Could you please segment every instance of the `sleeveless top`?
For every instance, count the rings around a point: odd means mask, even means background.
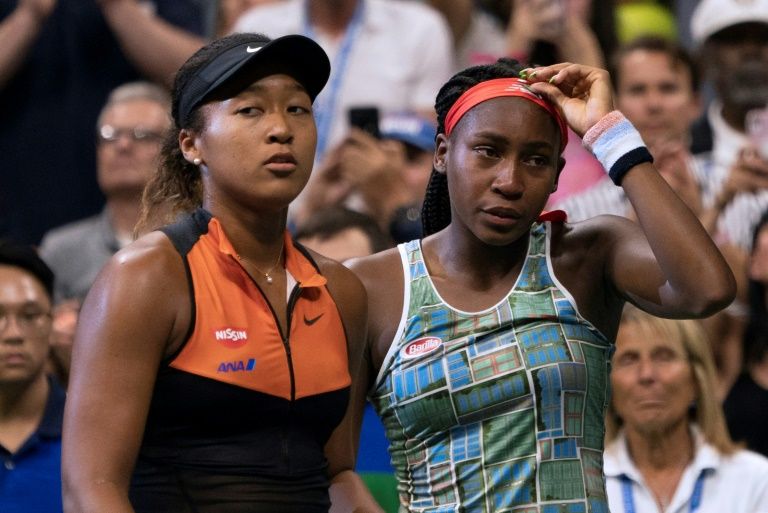
[[[297,282],[288,299],[288,329],[284,334],[264,294],[239,263],[234,250],[217,219],[201,209],[164,230],[182,257],[188,276],[193,313],[187,339],[181,348],[160,366],[130,492],[135,511],[212,512],[219,513],[252,512],[327,512],[330,504],[324,445],[346,411],[351,378],[348,371],[347,342],[340,314],[314,262],[304,250],[285,233],[285,267]]]
[[[369,397],[386,427],[402,511],[441,513],[447,512],[608,513],[602,466],[605,409],[608,402],[608,374],[612,344],[578,312],[574,299],[555,277],[549,254],[549,221],[532,225],[526,259],[513,289],[495,306],[480,312],[464,312],[451,307],[438,294],[424,261],[419,240],[399,246],[405,277],[404,307],[399,328]]]

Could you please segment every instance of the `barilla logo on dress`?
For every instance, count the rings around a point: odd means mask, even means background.
[[[235,328],[222,328],[214,330],[215,339],[224,346],[230,348],[238,348],[243,346],[247,343],[248,339],[247,331],[245,329]]]
[[[410,359],[425,355],[433,352],[442,346],[442,340],[436,337],[427,337],[418,339],[410,343],[401,349],[401,356],[405,359]]]
[[[253,358],[246,360],[241,360],[226,362],[221,362],[217,369],[217,373],[249,372],[254,370],[257,361]]]

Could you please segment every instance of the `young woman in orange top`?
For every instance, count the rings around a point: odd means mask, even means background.
[[[304,187],[312,170],[317,134],[311,105],[329,77],[328,57],[316,43],[300,35],[272,40],[256,34],[236,34],[212,42],[193,55],[176,74],[173,95],[174,128],[163,149],[160,170],[146,190],[143,231],[160,225],[117,254],[105,267],[84,304],[75,343],[63,449],[65,511],[73,512],[327,512],[330,506],[328,484],[349,478],[355,457],[346,438],[327,460],[325,447],[346,409],[354,369],[347,367],[365,331],[366,294],[356,277],[341,265],[300,247],[286,231],[288,206]]]

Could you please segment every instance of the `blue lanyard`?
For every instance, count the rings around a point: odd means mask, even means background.
[[[343,79],[354,42],[357,38],[363,23],[364,0],[358,0],[354,13],[346,29],[345,34],[335,57],[329,83],[314,101],[314,111],[318,135],[316,154],[316,159],[320,159],[326,149],[331,132],[331,126]],[[317,40],[316,34],[312,28],[309,19],[309,0],[304,0],[304,7],[302,27],[303,35]]]
[[[622,500],[625,513],[636,513],[633,495],[633,485],[631,479],[625,474],[621,475],[622,495]],[[700,508],[703,492],[704,478],[707,470],[702,470],[697,478],[692,495],[690,499],[690,504],[689,513],[694,513]]]

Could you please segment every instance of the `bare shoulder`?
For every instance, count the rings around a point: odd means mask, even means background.
[[[640,227],[635,222],[623,217],[612,215],[601,215],[578,222],[557,224],[553,223],[551,245],[553,253],[559,256],[565,256],[579,258],[587,258],[597,262],[606,260],[616,243],[624,237],[641,233]]]
[[[403,308],[404,288],[403,270],[400,255],[397,247],[373,255],[351,260],[345,263],[361,280],[368,292],[368,335],[371,345],[372,362],[374,370],[378,370],[387,352],[395,334]]]
[[[362,280],[367,290],[389,290],[395,285],[399,285],[402,289],[402,267],[400,254],[398,248],[392,248],[369,256],[352,259],[344,263]]]
[[[365,289],[357,276],[340,262],[336,261],[318,253],[313,250],[307,249],[317,265],[322,275],[326,277],[327,281],[327,285],[334,297],[338,296],[354,300],[364,300],[365,296]]]
[[[371,313],[371,318],[375,320],[376,316],[384,316],[385,319],[390,320],[390,313],[393,309],[399,312],[404,291],[403,278],[403,269],[400,254],[397,248],[392,248],[369,256],[348,260],[345,264],[359,277],[368,293],[369,309]]]
[[[189,289],[183,260],[166,235],[160,232],[151,232],[117,252],[107,263],[98,276],[85,301],[81,318],[89,330],[107,329],[112,333],[131,331],[123,329],[133,323],[142,326],[148,334],[153,328],[158,334],[158,338],[166,341],[168,347],[177,343],[183,336],[191,320],[191,311]]]
[[[97,283],[107,280],[114,284],[126,281],[138,293],[145,293],[149,290],[163,289],[176,281],[187,282],[182,258],[166,235],[161,232],[152,232],[143,236],[119,251],[109,260],[98,279]]]
[[[178,260],[179,254],[166,234],[160,231],[153,231],[143,235],[130,244],[119,251],[115,255],[119,261],[125,262],[132,261],[137,262],[143,259],[153,260],[159,257],[163,259],[175,257]]]
[[[343,263],[325,256],[309,248],[305,248],[317,265],[321,273],[329,279],[333,277],[343,277],[352,275],[348,268],[347,269]]]
[[[612,237],[636,224],[632,221],[623,217],[609,214],[605,214],[575,222],[568,222],[560,224],[553,223],[553,227],[562,229],[561,234],[568,236],[568,241],[581,242],[585,239],[598,240],[606,241]]]
[[[616,243],[624,234],[637,228],[632,221],[617,216],[603,215],[573,223],[553,224],[551,238],[551,257],[555,275],[562,285],[571,293],[581,314],[609,338],[615,333],[616,325],[623,303],[611,282],[608,269]]]

